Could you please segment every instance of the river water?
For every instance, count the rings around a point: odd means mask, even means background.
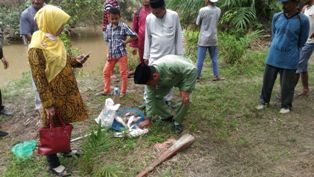
[[[106,45],[103,39],[103,35],[101,29],[89,28],[76,28],[74,31],[79,35],[71,39],[73,47],[78,49],[84,54],[91,53],[89,60],[84,64],[83,72],[101,71],[100,68],[104,67],[105,59],[105,55],[106,57],[105,51]],[[24,72],[30,72],[30,69],[27,58],[27,51],[26,46],[21,43],[13,43],[4,46],[3,50],[6,57],[9,62],[9,68],[6,70],[3,69],[2,62],[0,65],[0,87],[5,85],[10,81],[16,80],[21,78]]]

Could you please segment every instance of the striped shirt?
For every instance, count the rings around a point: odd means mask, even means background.
[[[123,42],[126,40],[127,36],[136,36],[137,34],[130,29],[125,23],[121,22],[119,22],[118,26],[115,27],[110,24],[108,25],[104,35],[105,37],[105,41],[108,43],[109,51],[108,50],[109,59],[118,59],[128,54],[127,53],[126,47]]]

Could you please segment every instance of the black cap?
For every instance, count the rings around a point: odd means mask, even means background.
[[[165,7],[165,3],[164,0],[150,0],[150,4],[151,8],[155,8],[153,9]]]
[[[142,63],[140,64],[136,67],[136,69],[134,75],[134,83],[137,84],[147,84],[147,83],[151,78],[152,73],[151,72],[151,67],[143,63]]]

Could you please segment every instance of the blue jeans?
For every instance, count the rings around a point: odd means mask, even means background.
[[[314,44],[310,43],[306,43],[302,49],[300,54],[300,58],[298,62],[297,69],[296,73],[297,71],[298,75],[299,73],[303,73],[308,71],[308,62],[314,50]]]
[[[200,78],[201,76],[202,69],[204,61],[206,54],[206,50],[208,49],[210,57],[212,62],[213,72],[214,76],[217,77],[219,76],[218,65],[218,53],[217,46],[208,46],[206,47],[198,46],[198,50],[197,67],[197,78]]]

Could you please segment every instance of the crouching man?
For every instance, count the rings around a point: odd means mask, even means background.
[[[143,84],[147,85],[147,92],[146,119],[139,125],[141,128],[148,127],[152,126],[151,118],[154,116],[159,116],[162,120],[169,121],[171,120],[173,123],[172,130],[176,133],[181,133],[183,130],[182,121],[188,110],[189,105],[190,101],[190,96],[195,86],[197,75],[197,71],[195,65],[189,60],[181,56],[173,55],[166,55],[155,61],[150,65],[143,64],[138,65],[135,71],[134,80],[135,84]],[[180,91],[180,95],[182,100],[176,107],[175,115],[173,116],[170,108],[163,99],[169,92],[173,87],[178,87]]]

